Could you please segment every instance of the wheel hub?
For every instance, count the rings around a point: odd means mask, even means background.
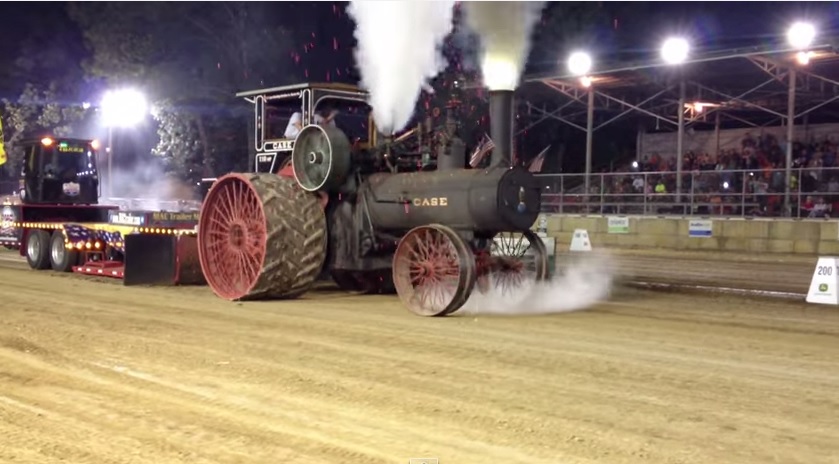
[[[231,246],[236,249],[239,250],[243,248],[245,244],[246,240],[246,229],[241,223],[235,223],[231,225],[229,231],[229,241]]]
[[[66,245],[61,241],[57,240],[52,242],[51,252],[52,258],[54,263],[63,263],[66,251]]]
[[[312,151],[308,155],[308,160],[309,164],[322,164],[323,162],[323,156],[321,153]]]
[[[27,249],[30,259],[37,260],[40,255],[41,245],[39,240],[28,239]]]

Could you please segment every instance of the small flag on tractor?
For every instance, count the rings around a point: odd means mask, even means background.
[[[4,145],[4,133],[2,123],[2,118],[0,118],[0,167],[7,162],[7,157]]]
[[[530,163],[528,168],[529,172],[534,173],[540,173],[542,169],[545,157],[549,149],[550,149],[551,145],[548,145],[545,149],[536,156]]]
[[[474,169],[495,146],[494,142],[492,140],[489,136],[485,134],[483,139],[481,140],[470,158],[469,164]]]

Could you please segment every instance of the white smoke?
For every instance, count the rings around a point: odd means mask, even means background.
[[[453,28],[454,1],[351,1],[347,11],[356,23],[355,36],[358,43],[355,56],[361,75],[361,84],[369,93],[375,121],[380,131],[387,134],[397,132],[405,128],[411,119],[423,85],[445,68],[446,62],[441,52],[443,41]]]
[[[152,162],[138,163],[131,168],[121,169],[113,169],[113,193],[110,198],[104,197],[108,174],[106,168],[99,172],[103,180],[103,197],[99,199],[101,203],[118,205],[122,209],[145,210],[163,210],[174,211],[180,209],[194,208],[199,203],[197,191],[183,181],[165,173],[162,167]]]
[[[484,82],[491,90],[513,90],[517,87],[530,50],[530,40],[533,27],[538,19],[546,2],[517,2],[513,1],[487,2],[476,1],[464,3],[466,23],[470,29],[480,37],[482,53],[481,65]]]
[[[503,292],[494,286],[486,293],[480,293],[476,287],[466,304],[453,315],[476,315],[481,314],[504,315],[530,315],[568,312],[586,309],[609,298],[614,280],[614,272],[611,260],[608,255],[599,253],[589,253],[580,257],[565,268],[563,273],[544,283],[533,283],[519,288],[514,292]]]

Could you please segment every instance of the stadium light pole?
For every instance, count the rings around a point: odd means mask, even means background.
[[[128,89],[111,90],[105,93],[101,102],[102,120],[108,129],[107,160],[107,195],[110,199],[113,193],[112,172],[113,146],[113,128],[130,128],[142,123],[150,111],[146,98],[139,90],[127,88]]]
[[[796,95],[796,84],[797,78],[796,69],[794,65],[789,67],[788,90],[787,135],[785,169],[785,182],[784,205],[785,211],[788,216],[792,216],[791,191],[793,145],[795,117]],[[812,24],[798,21],[792,24],[787,32],[787,39],[790,46],[799,51],[799,57],[802,52],[808,57],[807,50],[812,44],[816,36],[816,29]]]
[[[585,169],[584,186],[586,195],[590,195],[590,182],[592,167],[593,137],[594,91],[591,85],[591,79],[587,76],[591,70],[594,62],[588,53],[581,51],[576,51],[570,55],[567,63],[568,69],[572,75],[579,77],[582,85],[587,88],[587,115],[586,136]]]
[[[676,203],[681,203],[682,185],[682,178],[684,150],[683,146],[684,140],[684,111],[686,95],[686,91],[684,77],[680,75],[679,86],[678,130],[677,135],[676,171]],[[661,57],[665,63],[674,66],[678,66],[684,63],[688,58],[690,51],[690,45],[686,39],[679,37],[670,37],[662,44],[661,51]]]

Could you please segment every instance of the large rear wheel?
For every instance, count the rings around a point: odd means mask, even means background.
[[[320,271],[326,256],[326,219],[317,196],[303,191],[294,180],[270,174],[248,174],[232,173],[219,178],[208,193],[202,207],[199,226],[198,244],[201,267],[208,284],[219,297],[231,300],[289,299],[298,297],[310,289]]]

